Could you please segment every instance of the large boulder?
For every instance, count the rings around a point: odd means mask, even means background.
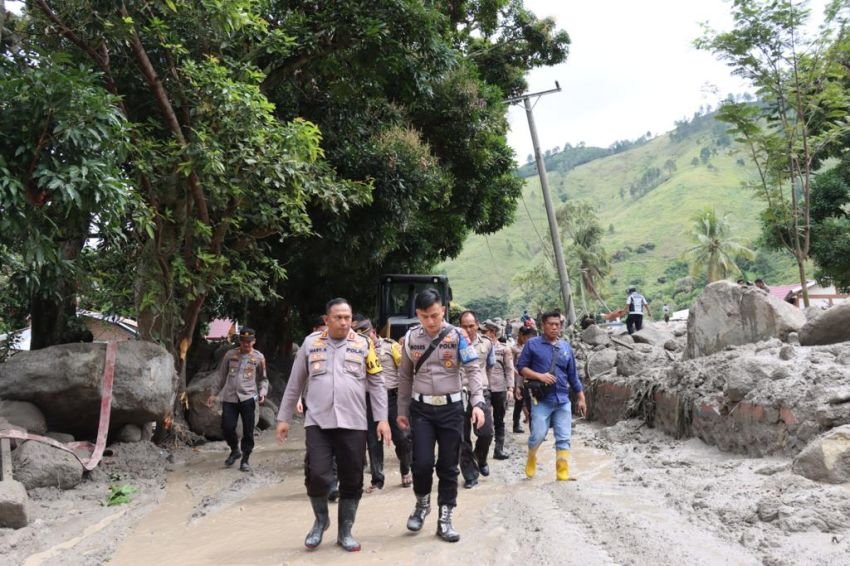
[[[594,346],[606,346],[611,343],[611,338],[607,331],[595,324],[593,324],[582,331],[581,340],[585,343]]]
[[[0,417],[4,418],[7,422],[22,428],[27,431],[34,434],[42,435],[46,433],[48,429],[46,420],[42,412],[34,404],[24,401],[13,401],[0,399]]]
[[[844,425],[831,430],[812,441],[794,460],[792,467],[792,471],[814,481],[830,483],[844,483],[850,481],[850,425]]]
[[[24,485],[28,490],[40,487],[57,487],[61,489],[72,489],[82,481],[83,468],[79,461],[70,453],[36,441],[25,441],[13,453],[14,477]]]
[[[646,325],[639,331],[637,331],[631,335],[635,343],[642,343],[660,347],[664,346],[666,342],[674,338],[672,332],[659,328],[655,325],[650,323]]]
[[[30,401],[38,406],[45,415],[50,429],[69,433],[79,438],[95,438],[98,426],[101,402],[101,388],[105,359],[106,343],[76,343],[55,346],[35,351],[20,352],[0,365],[0,398]],[[114,377],[110,427],[115,430],[128,423],[140,425],[163,418],[172,411],[177,379],[172,355],[159,345],[142,341],[124,341],[118,343]]]
[[[607,348],[599,351],[590,353],[587,362],[587,370],[592,378],[616,368],[618,354],[617,350],[613,348]]]
[[[823,345],[841,342],[850,341],[850,303],[844,303],[833,306],[824,311],[818,316],[810,320],[803,325],[799,333],[800,343],[805,346],[812,345]]]
[[[692,359],[718,352],[729,346],[753,343],[776,337],[785,340],[789,333],[798,331],[807,321],[803,312],[796,307],[754,288],[744,287],[725,281],[718,281],[707,286],[702,294],[690,308],[687,326],[687,346],[684,358]]]
[[[218,398],[211,408],[207,406],[207,401],[218,380],[217,370],[213,370],[195,375],[187,388],[187,392],[189,404],[189,411],[187,417],[188,422],[192,431],[211,440],[220,440],[224,438],[221,426],[221,402]],[[240,416],[237,422],[237,436],[241,438],[242,432],[242,421]],[[255,427],[259,421],[260,411],[255,409]]]
[[[25,527],[28,523],[28,495],[23,484],[18,481],[12,480],[0,481],[0,529],[11,528],[16,529]]]

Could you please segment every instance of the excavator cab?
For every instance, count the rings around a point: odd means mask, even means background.
[[[377,308],[378,316],[378,323],[377,327],[381,336],[388,337],[397,340],[412,326],[418,324],[414,304],[416,295],[425,289],[434,288],[440,293],[447,311],[452,297],[452,292],[448,282],[448,276],[442,275],[385,274],[379,277],[378,302]]]

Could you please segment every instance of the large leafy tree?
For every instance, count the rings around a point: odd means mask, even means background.
[[[812,256],[815,260],[819,269],[817,273],[818,278],[829,280],[839,288],[845,290],[850,289],[850,163],[845,159],[840,165],[816,178],[813,186],[811,212],[813,227]]]
[[[819,167],[821,159],[850,131],[846,117],[850,108],[850,97],[842,84],[847,71],[842,63],[845,58],[847,42],[842,14],[847,5],[846,0],[836,0],[829,3],[824,24],[816,37],[808,37],[804,31],[810,13],[805,3],[788,0],[733,0],[734,30],[721,33],[709,29],[696,45],[714,53],[732,67],[734,73],[749,80],[757,90],[760,103],[728,102],[721,106],[718,118],[732,125],[731,131],[745,147],[759,174],[758,180],[750,185],[767,205],[762,214],[764,240],[771,246],[788,250],[796,260],[805,303],[808,307],[806,264],[811,248],[811,213],[813,173]]]
[[[314,209],[310,212],[317,234],[306,241],[286,241],[275,247],[274,255],[294,267],[276,290],[283,299],[250,305],[249,318],[269,340],[262,346],[271,352],[282,344],[284,331],[293,326],[297,316],[318,312],[328,298],[341,294],[353,301],[357,310],[370,311],[374,304],[377,276],[383,272],[423,272],[445,258],[457,256],[468,233],[492,233],[511,221],[522,182],[513,175],[514,157],[506,142],[505,95],[524,89],[523,74],[532,66],[562,61],[570,39],[549,20],[538,20],[517,2],[457,3],[354,1],[343,3],[278,2],[280,27],[298,39],[291,55],[273,60],[264,87],[283,117],[302,116],[321,126],[326,158],[342,177],[370,179],[374,188],[372,202],[341,218]]]
[[[300,119],[281,120],[260,87],[266,76],[256,62],[272,56],[284,56],[292,49],[292,40],[263,17],[268,4],[251,0],[228,0],[216,2],[102,2],[94,0],[55,2],[38,0],[27,3],[27,16],[21,29],[22,42],[44,53],[63,53],[77,64],[94,70],[130,128],[123,141],[130,151],[121,168],[144,206],[139,217],[124,219],[125,239],[105,238],[99,242],[99,259],[108,258],[121,270],[103,279],[114,286],[134,289],[133,304],[144,337],[157,340],[173,351],[181,371],[207,302],[225,296],[264,298],[271,283],[284,276],[284,267],[266,252],[271,242],[311,232],[308,204],[342,215],[352,205],[369,201],[368,184],[338,181],[322,159],[321,136],[315,125]]]
[[[75,319],[79,281],[84,278],[80,258],[88,238],[123,238],[124,216],[138,208],[138,202],[121,168],[126,152],[127,124],[117,106],[117,99],[103,88],[99,77],[87,69],[78,67],[65,57],[16,50],[14,56],[0,57],[0,114],[3,118],[3,128],[0,132],[0,264],[6,279],[1,300],[5,321],[11,327],[22,327],[27,314],[31,316],[33,349],[78,338],[80,330],[67,322]]]
[[[691,235],[694,245],[686,250],[685,255],[690,258],[691,274],[696,275],[705,271],[709,283],[726,278],[728,275],[741,272],[735,261],[737,257],[753,258],[753,252],[743,245],[736,241],[732,235],[727,215],[719,216],[714,208],[709,208],[694,214]]]

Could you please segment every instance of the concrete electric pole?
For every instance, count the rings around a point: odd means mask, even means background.
[[[539,92],[520,95],[506,100],[509,105],[523,102],[527,117],[531,134],[537,168],[547,214],[551,237],[553,245],[555,261],[559,276],[562,297],[564,305],[564,315],[567,319],[568,326],[572,326],[576,319],[569,280],[563,254],[557,222],[548,184],[548,179],[543,156],[540,147],[530,99],[562,91],[560,86],[556,80],[556,88]]]

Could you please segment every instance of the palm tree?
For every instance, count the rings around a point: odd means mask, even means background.
[[[577,264],[581,279],[580,283],[587,292],[601,302],[600,289],[606,277],[610,274],[611,268],[610,258],[601,243],[605,231],[600,225],[594,207],[586,201],[571,201],[558,209],[557,216],[562,235],[569,238],[567,245],[568,254],[574,257]]]
[[[740,257],[753,259],[754,252],[732,238],[730,226],[728,220],[728,214],[718,217],[716,210],[707,208],[697,213],[693,218],[693,224],[690,234],[695,244],[683,253],[691,259],[690,268],[692,275],[696,275],[705,269],[709,283],[725,278],[731,273],[740,273],[740,269],[734,261]]]

